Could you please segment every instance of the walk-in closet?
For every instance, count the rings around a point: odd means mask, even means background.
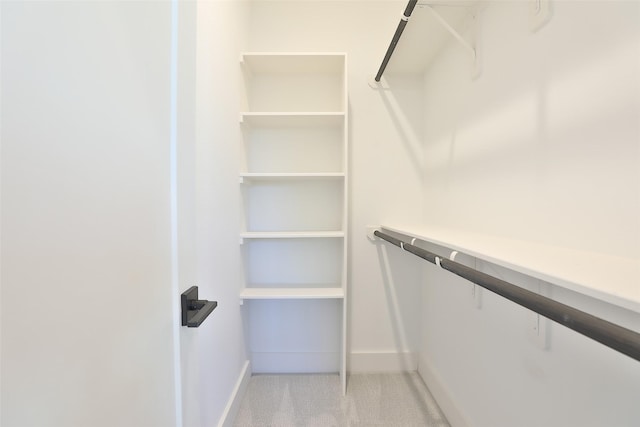
[[[640,2],[623,0],[147,0],[67,0],[33,1],[0,1],[0,427],[372,427],[633,427],[640,423]]]

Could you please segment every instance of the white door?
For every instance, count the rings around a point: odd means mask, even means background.
[[[176,248],[175,193],[172,189],[174,155],[172,142],[172,2],[66,2],[1,2],[2,69],[1,81],[2,289],[2,426],[155,427],[180,425],[181,415],[175,299],[186,284],[178,284]]]

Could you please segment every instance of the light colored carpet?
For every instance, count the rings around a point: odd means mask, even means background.
[[[353,374],[348,377],[346,396],[342,396],[339,376],[327,374],[295,375],[254,375],[251,379],[244,397],[235,423],[235,427],[329,427],[333,426],[366,427],[380,426],[389,427],[449,427],[449,424],[427,388],[417,373],[399,373],[395,374]]]

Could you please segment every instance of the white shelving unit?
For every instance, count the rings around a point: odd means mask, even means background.
[[[244,137],[243,149],[244,159],[239,175],[244,211],[244,228],[240,234],[244,263],[245,285],[240,294],[241,301],[248,301],[249,346],[255,372],[300,372],[339,371],[344,393],[346,386],[347,206],[348,176],[346,55],[342,53],[243,53],[240,59],[246,85],[246,110],[239,115]]]

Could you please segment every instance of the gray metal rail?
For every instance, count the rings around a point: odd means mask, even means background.
[[[395,32],[391,42],[387,50],[382,63],[375,77],[375,81],[379,82],[384,72],[391,57],[400,38],[416,5],[418,0],[410,0],[407,5],[400,21]]]

